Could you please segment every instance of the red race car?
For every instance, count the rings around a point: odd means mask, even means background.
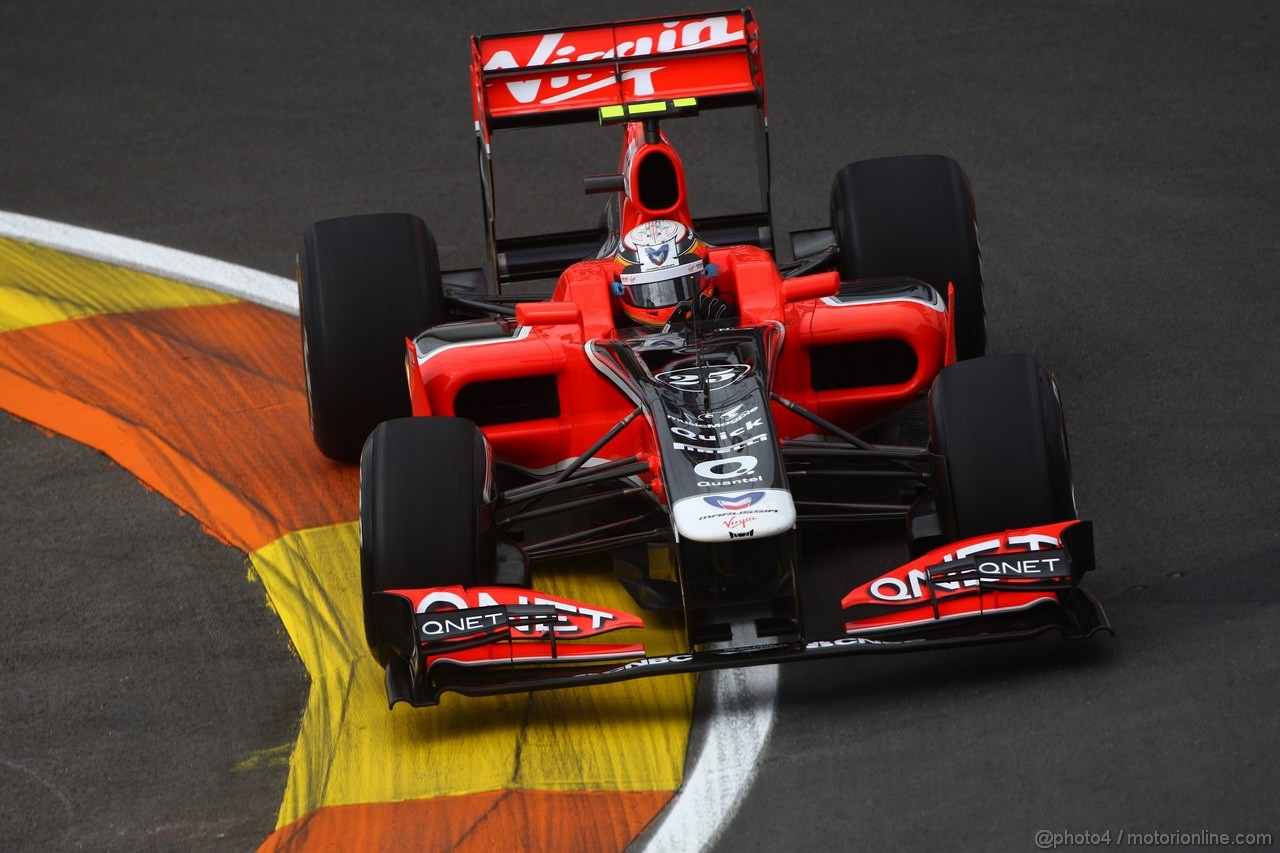
[[[419,218],[401,214],[347,217],[315,223],[304,234],[298,265],[303,347],[313,435],[325,456],[361,464],[361,570],[368,646],[384,667],[390,704],[435,705],[444,691],[481,695],[607,682],[659,674],[1025,638],[1053,630],[1075,638],[1110,629],[1101,607],[1078,583],[1095,562],[1090,524],[1077,519],[1063,419],[1052,375],[1026,355],[986,356],[981,269],[972,194],[959,165],[944,156],[893,157],[849,164],[834,178],[830,227],[791,234],[793,262],[774,260],[760,32],[750,10],[472,38],[472,81],[490,268],[440,272],[434,238]],[[608,195],[599,229],[499,239],[495,224],[490,136],[501,129],[587,121],[622,130],[618,171],[585,177],[585,190]],[[660,125],[723,106],[754,110],[761,193],[758,209],[711,218],[691,218],[683,164]],[[849,576],[841,633],[817,637],[801,606],[801,537],[813,526],[900,522],[912,560],[878,577]],[[600,643],[599,634],[643,624],[636,615],[538,592],[530,587],[530,563],[606,551],[638,610],[682,613],[690,645],[685,653],[651,658],[638,644]],[[554,281],[550,294],[529,290],[535,281]]]

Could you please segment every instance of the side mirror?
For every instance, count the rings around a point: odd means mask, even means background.
[[[584,193],[589,194],[617,192],[622,192],[625,188],[624,178],[621,174],[613,173],[614,174],[588,175],[583,178]]]
[[[582,312],[577,304],[569,302],[530,302],[528,303],[517,303],[515,307],[517,325],[526,326],[582,325]]]
[[[782,290],[783,302],[788,303],[818,299],[837,295],[840,287],[840,277],[838,272],[834,271],[819,273],[791,278],[783,281]]]

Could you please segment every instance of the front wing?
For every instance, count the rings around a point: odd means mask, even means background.
[[[1053,632],[1074,640],[1112,631],[1101,605],[1078,581],[1093,564],[1092,536],[1088,522],[1068,522],[967,540],[936,550],[851,591],[843,601],[850,616],[844,637],[708,649],[663,656],[647,656],[642,645],[586,643],[581,641],[612,630],[642,626],[637,616],[525,590],[507,588],[411,590],[374,594],[381,633],[398,651],[385,668],[389,706],[404,702],[416,707],[436,705],[445,692],[482,696],[618,682],[645,677],[854,655],[887,654],[1030,639]],[[889,601],[878,600],[869,591],[875,585]]]

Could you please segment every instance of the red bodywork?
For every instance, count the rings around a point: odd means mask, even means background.
[[[715,282],[718,295],[736,309],[743,327],[779,323],[785,327],[785,344],[774,374],[773,391],[845,428],[854,431],[906,405],[926,391],[948,358],[950,326],[946,312],[914,300],[842,304],[835,299],[840,283],[836,272],[783,279],[771,254],[755,246],[711,247],[710,262],[719,270]],[[582,347],[588,340],[614,337],[622,320],[610,288],[617,275],[612,259],[583,261],[568,268],[560,277],[549,302],[519,303],[512,336],[438,347],[423,356],[410,341],[407,359],[413,415],[455,415],[456,396],[471,383],[554,375],[561,417],[488,426],[483,429],[498,458],[537,471],[580,455],[635,406],[589,362]],[[665,137],[658,143],[646,143],[640,123],[627,124],[619,170],[627,182],[620,199],[622,231],[654,218],[674,219],[692,227],[685,190],[684,166]],[[817,391],[812,385],[809,352],[815,347],[888,340],[905,342],[915,354],[916,367],[909,379],[894,385]],[[666,158],[675,181],[669,206],[648,207],[640,176],[648,158]],[[637,420],[605,449],[611,459],[654,451],[647,423]],[[775,404],[772,412],[780,441],[813,433],[813,424]]]
[[[718,294],[740,312],[743,325],[758,325],[776,321],[786,326],[785,344],[774,375],[774,391],[845,428],[856,430],[902,407],[927,390],[944,363],[948,347],[946,314],[915,301],[841,305],[814,295],[834,296],[839,283],[836,273],[828,273],[783,280],[772,258],[760,248],[742,246],[711,249],[711,262],[719,268]],[[519,325],[510,337],[442,346],[421,357],[411,341],[408,354],[410,389],[414,415],[455,415],[454,403],[459,392],[472,383],[523,377],[554,376],[561,417],[488,426],[483,429],[498,458],[536,471],[579,456],[635,406],[588,361],[582,345],[590,339],[612,337],[616,332],[616,313],[610,287],[615,266],[608,260],[577,263],[560,277],[551,302],[517,306],[517,320],[540,325]],[[812,387],[809,351],[812,347],[878,340],[904,340],[916,354],[916,370],[908,381],[889,386],[818,391]],[[611,459],[654,451],[648,423],[637,420],[603,450]],[[814,433],[813,424],[775,404],[772,413],[781,441]],[[581,320],[564,321],[576,313],[561,306],[576,306]]]

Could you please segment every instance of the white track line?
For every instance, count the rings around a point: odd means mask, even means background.
[[[255,302],[296,315],[298,311],[296,283],[292,280],[214,259],[133,239],[14,213],[0,211],[0,235],[151,274],[192,284]]]
[[[757,772],[757,760],[773,726],[777,679],[776,665],[741,669],[717,670],[708,675],[715,704],[707,718],[707,730],[698,754],[687,770],[683,786],[658,820],[642,849],[655,852],[709,849],[735,815]],[[225,293],[297,315],[298,309],[295,281],[226,262],[125,237],[0,210],[0,235]]]
[[[772,729],[778,676],[776,665],[749,668],[716,670],[705,676],[711,679],[714,705],[708,717],[708,727],[700,751],[687,771],[682,789],[666,808],[642,849],[646,853],[664,853],[708,849],[714,844],[737,812],[756,775],[759,757]]]

